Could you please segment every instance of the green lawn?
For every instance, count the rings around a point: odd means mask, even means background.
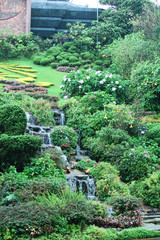
[[[62,83],[63,76],[67,75],[65,74],[67,73],[59,72],[58,72],[50,67],[51,66],[45,66],[35,65],[32,60],[33,59],[21,58],[23,59],[19,59],[9,60],[2,63],[5,63],[16,64],[24,66],[30,66],[34,69],[37,70],[37,73],[33,73],[37,75],[35,82],[48,82],[55,83],[53,84],[55,85],[48,88],[47,87],[48,91],[49,96],[50,95],[54,95],[58,96],[62,91],[61,92],[60,86]],[[12,73],[12,75],[17,75],[19,74],[16,74]],[[21,78],[24,78],[24,76],[21,76],[19,75]],[[2,70],[5,72],[8,72],[4,70]],[[13,80],[15,79],[10,79]],[[9,73],[11,74],[11,72]]]

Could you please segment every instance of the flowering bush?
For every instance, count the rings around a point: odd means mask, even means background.
[[[45,88],[41,87],[37,87],[37,85],[35,84],[26,84],[22,85],[18,84],[15,85],[14,80],[12,83],[10,80],[10,85],[11,83],[14,85],[8,86],[9,85],[4,85],[4,88],[7,93],[12,92],[16,93],[17,92],[28,93],[32,93],[30,92],[37,94],[47,94],[47,90]],[[7,82],[8,84],[8,81]]]
[[[70,152],[74,149],[72,148],[76,148],[78,139],[78,134],[73,130],[75,129],[65,126],[57,126],[55,127],[54,127],[51,133],[51,139],[53,144],[61,147],[62,149],[63,150],[67,150],[65,151]]]
[[[123,158],[122,158],[119,166],[120,174],[121,177],[123,181],[128,182],[141,179],[149,175],[155,168],[155,167],[157,160],[157,156],[156,156],[144,148],[140,146],[140,147],[133,148],[125,152]]]
[[[68,72],[68,73],[72,71],[77,71],[77,69],[73,67],[64,66],[60,66],[59,68],[58,66],[56,70],[60,72]]]
[[[121,80],[119,75],[112,74],[108,72],[98,71],[97,71],[89,69],[88,70],[84,70],[78,71],[77,72],[73,71],[63,78],[63,84],[61,87],[70,97],[73,96],[81,96],[85,95],[85,93],[89,92],[98,91],[96,90],[104,91],[108,94],[111,94],[112,96],[119,97],[121,98],[123,94],[124,90],[123,82]]]

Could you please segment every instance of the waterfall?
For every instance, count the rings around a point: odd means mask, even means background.
[[[80,191],[84,193],[89,200],[90,198],[90,200],[95,198],[95,184],[94,180],[92,176],[84,175],[74,175],[70,174],[67,178],[68,184],[71,189],[75,191]]]
[[[56,123],[56,125],[59,125],[64,126],[65,124],[65,113],[59,109],[52,109],[52,111],[54,114],[54,119]]]

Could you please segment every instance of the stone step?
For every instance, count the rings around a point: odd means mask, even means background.
[[[142,215],[143,219],[147,219],[160,218],[160,215],[159,214],[155,214],[153,215]]]
[[[160,218],[154,218],[150,219],[144,219],[143,222],[146,223],[160,223]]]
[[[160,225],[154,224],[143,224],[142,227],[147,228],[145,229],[151,230],[160,231]]]

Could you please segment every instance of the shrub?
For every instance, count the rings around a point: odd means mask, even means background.
[[[159,95],[160,88],[159,87],[160,80],[159,76],[160,72],[160,68],[159,63],[153,63],[149,61],[145,61],[137,65],[136,66],[132,71],[131,80],[129,85],[130,95],[131,97],[135,97],[138,96],[143,102],[145,110],[154,111],[159,111],[160,98]]]
[[[76,46],[71,46],[68,48],[68,52],[73,53],[78,52],[78,50]]]
[[[119,163],[120,160],[123,155],[124,151],[126,151],[132,143],[130,136],[128,135],[126,131],[119,129],[115,129],[111,127],[104,127],[100,129],[102,130],[96,132],[96,136],[94,137],[86,138],[84,143],[84,147],[90,150],[91,150],[92,155],[96,160],[101,161],[108,161],[116,163]]]
[[[95,63],[97,65],[103,65],[103,61],[101,60],[96,60]]]
[[[148,130],[146,136],[148,137],[146,138],[152,139],[158,143],[159,146],[160,144],[160,125],[159,124],[155,124],[157,125],[154,125]]]
[[[51,63],[51,67],[54,69],[58,68],[57,67],[57,63],[53,63],[55,62]]]
[[[148,204],[154,207],[159,207],[160,203],[159,193],[160,191],[160,170],[156,170],[158,171],[152,173],[152,175],[151,175],[147,178],[142,181],[135,181],[131,183],[130,187],[131,193],[142,199],[143,199],[144,203],[147,204]]]
[[[93,167],[94,164],[95,166],[96,162],[90,159],[83,159],[76,164],[76,168],[82,171],[85,171],[90,168]]]
[[[105,94],[110,94],[115,97],[118,97],[120,103],[123,94],[124,94],[125,90],[125,87],[119,76],[119,75],[112,74],[107,71],[101,72],[103,71],[97,71],[89,69],[87,70],[81,70],[76,72],[72,72],[67,75],[67,77],[65,76],[63,80],[64,89],[68,96],[72,97],[73,96],[82,96],[89,92],[101,91],[105,91],[107,93]],[[77,63],[73,63],[78,65]],[[83,62],[79,63],[82,64],[82,63]]]
[[[5,104],[0,107],[0,131],[1,135],[3,133],[10,135],[15,135],[24,134],[26,127],[27,123],[27,119],[24,110],[20,107],[16,105],[10,104]]]
[[[65,126],[55,126],[52,131],[50,137],[51,135],[51,140],[54,145],[58,145],[59,146],[64,150],[70,151],[69,152],[73,150],[73,148],[76,148],[78,139],[78,135],[72,128]]]
[[[125,152],[120,162],[119,168],[121,177],[124,182],[130,182],[130,181],[142,179],[147,176],[155,169],[154,164],[156,165],[156,161],[157,157],[152,154],[142,147],[136,147]]]
[[[41,146],[42,140],[36,137],[28,135],[21,135],[13,136],[9,136],[5,134],[1,134],[3,135],[0,135],[0,157],[1,155],[0,164],[0,168],[1,172],[2,170],[7,168],[11,165],[17,166],[16,167],[18,171],[22,171],[25,165],[29,162],[30,162],[30,158],[35,156],[37,152],[38,151],[39,151]]]
[[[90,173],[93,177],[97,180],[105,179],[108,174],[118,175],[117,174],[119,173],[114,166],[113,166],[109,163],[103,162],[101,162],[97,164],[91,168]]]
[[[46,195],[49,193],[54,195],[55,194],[60,194],[61,191],[65,190],[66,186],[66,179],[62,178],[58,177],[60,178],[52,177],[48,178],[42,177],[38,177],[40,178],[35,178],[32,180],[28,180],[24,186],[23,186],[19,188],[16,184],[16,191],[15,193],[18,198],[19,199],[24,202],[35,201],[35,200],[38,202],[41,200],[37,197]],[[52,205],[54,205],[53,202]],[[46,205],[45,203],[44,205]]]
[[[87,64],[83,65],[84,70],[85,69],[88,69],[90,67],[88,66],[90,65]]]
[[[63,43],[62,49],[63,48],[66,50],[72,46],[76,45],[72,42],[67,42]]]
[[[103,67],[99,65],[95,65],[94,67],[93,65],[93,69],[97,71],[103,71]]]
[[[107,174],[106,173],[105,178],[102,179],[97,181],[96,184],[96,191],[98,196],[101,200],[106,201],[111,197],[113,196],[126,195],[126,196],[130,195],[130,192],[128,187],[125,183],[121,182],[119,177],[117,175],[111,174]]]
[[[109,103],[113,102],[115,99],[111,95],[107,94],[103,91],[97,91],[95,92],[90,92],[85,94],[87,95],[85,95],[79,100],[79,104],[88,109],[89,112],[93,114],[94,113],[99,110],[103,110],[106,104],[107,105]]]
[[[39,65],[40,65],[40,63],[43,57],[41,56],[35,56],[33,59],[33,63]]]
[[[139,210],[141,206],[142,208],[142,203],[140,203],[140,199],[137,198],[132,196],[126,197],[128,196],[119,196],[117,197],[112,197],[110,203],[113,207],[113,209],[115,213],[117,216],[121,214],[122,215],[127,215],[128,212],[132,213],[131,214],[131,216],[135,216],[134,210]]]
[[[59,62],[59,66],[68,66],[69,65],[69,61],[67,60],[62,60]]]
[[[86,238],[83,239],[85,239],[92,240],[90,239],[97,240],[105,240],[107,239],[112,240],[116,240],[117,238],[116,230],[111,229],[107,230],[100,228],[99,228],[95,226],[89,226],[89,228],[88,226],[84,232],[85,235],[86,233]]]
[[[28,167],[27,165],[24,169],[24,173],[30,178],[39,177],[37,176],[50,177],[58,177],[62,175],[60,172],[61,171],[54,166],[56,166],[55,162],[51,159],[50,155],[46,153],[44,157],[32,159],[32,160]]]
[[[145,239],[143,238],[147,239],[153,237],[160,236],[159,232],[153,230],[149,230],[145,228],[144,228],[140,227],[142,228],[137,228],[125,229],[118,233],[118,236],[119,240],[125,240],[140,239]]]
[[[42,58],[40,61],[40,65],[46,66],[50,64],[51,63],[51,59],[49,58]]]
[[[69,58],[69,62],[77,62],[78,60],[78,58],[74,56],[72,56]]]
[[[26,203],[28,204],[23,203],[18,205],[12,206],[13,205],[0,207],[0,213],[1,217],[0,222],[0,228],[1,232],[4,228],[13,229],[14,229],[17,235],[23,233],[27,233],[27,229],[33,227],[39,227],[43,229],[47,227],[49,227],[53,226],[54,222],[53,220],[53,216],[59,215],[58,212],[55,208],[42,205],[36,205],[32,203]]]
[[[58,53],[59,55],[62,51],[62,48],[57,46],[54,46],[50,48],[46,51],[46,56],[56,56],[54,57],[58,56]]]

